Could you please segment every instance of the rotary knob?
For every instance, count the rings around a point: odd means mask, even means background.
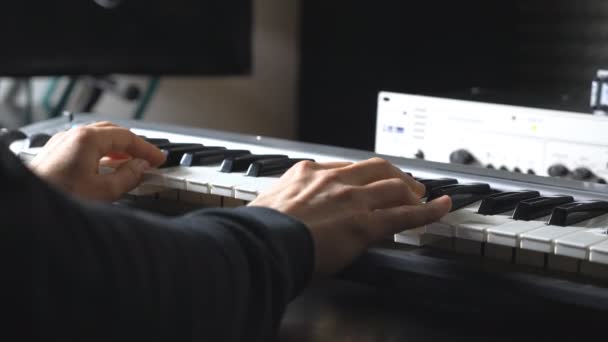
[[[556,164],[551,166],[548,170],[548,172],[549,176],[554,177],[564,177],[570,174],[570,172],[568,168],[562,164]]]
[[[422,150],[418,150],[416,154],[415,153],[415,158],[424,160],[425,159],[425,155],[423,151]]]
[[[477,161],[473,154],[470,152],[464,149],[460,149],[455,151],[450,154],[450,163],[456,164],[469,165],[475,164]]]
[[[589,169],[584,167],[579,167],[573,171],[572,176],[573,179],[578,180],[584,181],[591,180],[595,176],[593,172]]]

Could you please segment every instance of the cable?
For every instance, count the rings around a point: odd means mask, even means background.
[[[137,120],[141,120],[144,116],[147,109],[159,85],[160,81],[160,77],[154,76],[149,79],[148,86],[133,115],[133,119]]]
[[[58,103],[54,108],[51,113],[50,117],[55,118],[59,117],[65,108],[73,92],[78,81],[78,77],[69,77],[69,81]]]
[[[51,103],[51,98],[52,96],[55,92],[61,78],[59,77],[53,77],[49,82],[49,84],[45,93],[42,100],[42,104],[43,110],[47,113],[49,117],[52,113],[53,109],[53,105]]]
[[[33,121],[33,91],[32,87],[31,78],[27,77],[23,79],[24,86],[25,88],[26,102],[24,110],[24,116],[25,124],[31,124]]]

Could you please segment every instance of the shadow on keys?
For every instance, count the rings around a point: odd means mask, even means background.
[[[289,306],[281,326],[279,340],[284,342],[359,341],[363,342],[388,341],[529,341],[568,340],[596,336],[601,336],[605,333],[603,312],[558,303],[536,297],[522,295],[517,289],[497,291],[480,287],[465,289],[437,280],[409,278],[405,279],[390,279],[381,275],[382,285],[371,285],[344,279],[351,276],[346,272],[342,278],[317,280]]]

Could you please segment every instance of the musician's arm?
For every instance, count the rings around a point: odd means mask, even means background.
[[[1,266],[6,297],[0,310],[20,322],[10,326],[19,329],[23,337],[29,334],[61,340],[146,340],[267,341],[271,339],[285,306],[307,282],[313,269],[313,246],[310,234],[306,227],[297,221],[270,209],[252,208],[201,211],[182,218],[170,219],[122,210],[106,205],[79,202],[55,190],[34,176],[3,148],[0,152],[0,176],[4,187],[1,193],[2,211]]]

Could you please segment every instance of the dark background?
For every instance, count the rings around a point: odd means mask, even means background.
[[[597,69],[608,64],[608,3],[600,0],[529,0],[495,1],[468,0],[454,1],[389,1],[305,0],[303,4],[302,37],[302,56],[299,113],[299,139],[311,142],[373,150],[377,93],[382,90],[494,102],[517,105],[589,112],[590,83]]]
[[[0,55],[0,76],[86,75],[95,74],[99,75],[116,73],[168,75],[237,75],[248,73],[251,68],[251,46],[252,4],[251,0],[73,0],[18,0],[3,2],[0,6],[0,26],[2,51]],[[97,3],[105,2],[120,4],[113,8],[105,8]]]

